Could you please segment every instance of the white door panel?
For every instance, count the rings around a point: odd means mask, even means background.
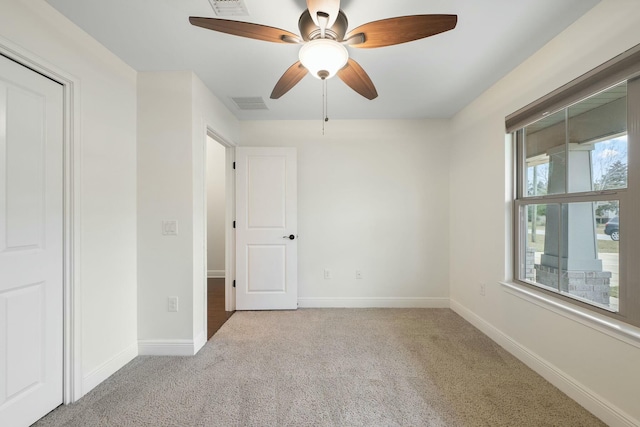
[[[286,256],[287,248],[285,243],[280,245],[247,245],[247,287],[248,292],[286,292]]]
[[[236,186],[237,190],[236,229],[236,260],[237,264],[236,281],[236,310],[293,309],[297,308],[297,237],[297,183],[296,152],[294,148],[265,148],[241,147],[236,150]]]
[[[0,426],[28,426],[62,403],[63,357],[63,97],[62,86],[0,55]]]
[[[247,228],[256,231],[262,229],[285,229],[286,223],[286,156],[251,155],[247,157],[247,177],[246,187],[248,200],[246,209],[247,221]]]

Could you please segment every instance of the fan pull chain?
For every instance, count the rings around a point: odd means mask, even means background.
[[[322,99],[323,107],[322,105],[323,110],[322,125],[322,131],[323,137],[325,134],[325,124],[328,120],[327,115],[327,83],[326,79],[322,79]]]
[[[326,78],[324,81],[325,102],[324,113],[324,121],[327,122],[329,121],[328,114],[328,84]]]

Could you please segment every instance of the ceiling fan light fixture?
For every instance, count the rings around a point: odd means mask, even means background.
[[[348,51],[342,44],[330,39],[317,39],[310,41],[303,45],[299,52],[299,59],[303,66],[315,77],[319,79],[324,79],[333,77],[336,73],[346,65],[349,58]]]

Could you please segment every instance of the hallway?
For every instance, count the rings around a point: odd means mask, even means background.
[[[231,316],[235,312],[225,312],[225,299],[224,278],[207,278],[207,285],[208,286],[207,293],[208,298],[207,305],[207,339],[210,339],[218,330]]]

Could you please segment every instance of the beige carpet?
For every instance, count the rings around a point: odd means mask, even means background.
[[[289,312],[237,312],[195,357],[138,357],[74,405],[59,408],[40,421],[37,426],[420,426],[596,426],[602,423],[449,309],[302,309]]]

